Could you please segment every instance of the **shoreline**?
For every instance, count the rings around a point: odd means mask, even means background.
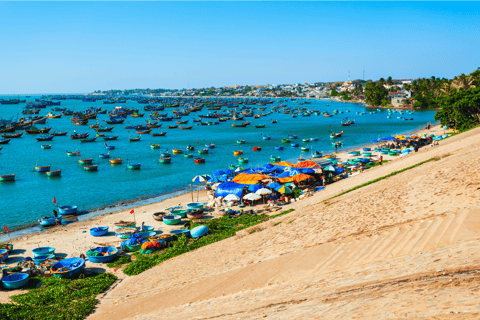
[[[60,227],[66,227],[96,217],[100,217],[109,214],[115,214],[127,209],[134,209],[153,204],[160,204],[166,200],[178,197],[190,192],[190,187],[183,187],[172,191],[152,197],[143,196],[133,199],[122,200],[116,203],[91,210],[82,211],[80,215],[71,216],[73,221]],[[8,232],[2,231],[0,234],[0,242],[5,242],[9,239],[14,240],[26,236],[44,233],[56,227],[45,228],[34,222],[25,225],[14,228]],[[323,156],[328,155],[334,155],[338,158],[343,158],[348,157],[348,152],[355,149],[375,146],[370,142],[366,142],[344,148],[340,148],[336,153],[333,151],[324,153]],[[393,133],[390,135],[403,135],[417,133],[421,132],[428,123],[418,128],[398,133]],[[203,186],[196,185],[192,185],[193,191],[197,191],[197,187],[201,190]],[[432,126],[431,131],[440,124],[430,123]],[[315,161],[315,158],[310,159]]]

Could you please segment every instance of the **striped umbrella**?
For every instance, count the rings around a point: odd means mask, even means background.
[[[284,194],[290,194],[294,192],[289,188],[285,186],[281,186],[283,187],[280,187],[277,191]]]
[[[199,176],[195,176],[192,180],[192,182],[203,182],[207,181],[203,176],[197,175]]]

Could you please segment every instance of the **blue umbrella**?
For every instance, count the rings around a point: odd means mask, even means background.
[[[204,182],[208,179],[206,179],[202,176],[195,176],[192,180],[192,182]]]
[[[370,141],[373,143],[376,143],[380,141],[378,139],[374,139]]]
[[[386,137],[379,140],[384,141],[388,141],[395,140],[395,138],[393,137]]]

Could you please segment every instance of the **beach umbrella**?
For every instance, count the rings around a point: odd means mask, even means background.
[[[374,139],[370,141],[373,143],[376,143],[380,141],[378,139]]]
[[[229,194],[223,199],[226,201],[239,201],[240,199],[237,195],[233,194]]]
[[[213,177],[210,175],[206,174],[202,176],[206,179],[206,181],[212,180]]]
[[[257,200],[261,198],[261,196],[255,193],[250,193],[246,195],[242,198],[248,200],[253,201]]]
[[[202,176],[198,175],[199,176],[195,176],[192,180],[192,182],[204,182],[208,180]]]
[[[265,188],[262,188],[258,190],[254,193],[261,195],[271,194],[273,192],[269,189]]]
[[[395,140],[395,138],[393,137],[385,137],[379,140],[384,141],[388,141]]]
[[[335,167],[333,166],[328,166],[323,170],[328,171],[335,172]]]
[[[236,172],[244,171],[245,169],[241,167],[239,167],[235,169],[235,173]]]
[[[277,191],[284,194],[289,194],[293,193],[292,189],[289,188],[285,186],[281,186],[283,187],[280,187]]]

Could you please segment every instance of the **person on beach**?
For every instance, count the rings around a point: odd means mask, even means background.
[[[380,156],[379,162],[380,166],[381,164],[382,166],[383,156]]]
[[[144,231],[146,230],[144,230],[145,224],[143,221],[141,225],[141,229],[142,233]]]
[[[55,218],[59,217],[58,216],[58,214],[56,210],[55,211],[54,209],[52,213]]]

